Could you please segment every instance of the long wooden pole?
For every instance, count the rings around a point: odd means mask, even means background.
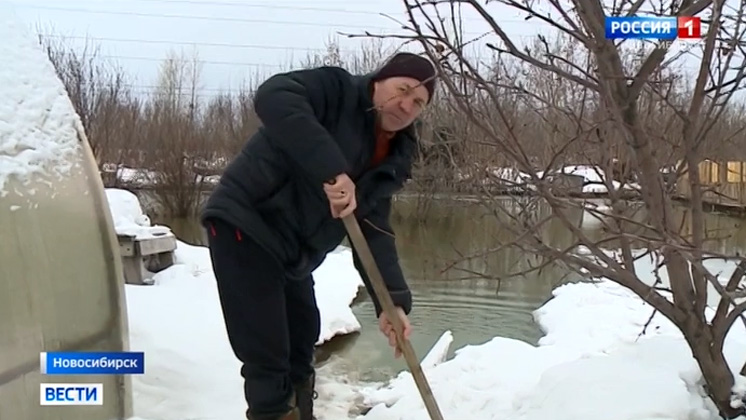
[[[354,215],[354,213],[342,218],[349,237],[359,256],[383,311],[392,323],[396,334],[399,347],[407,363],[431,419],[436,420],[443,420],[442,416],[431,389],[409,340],[405,338],[403,333],[404,329],[395,308],[394,304],[366,240]]]

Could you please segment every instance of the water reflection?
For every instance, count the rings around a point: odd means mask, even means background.
[[[397,241],[402,266],[414,295],[414,310],[410,317],[414,332],[412,344],[419,357],[423,357],[444,331],[451,330],[454,337],[452,351],[465,345],[482,343],[496,336],[509,337],[535,343],[542,333],[533,320],[531,313],[548,299],[552,290],[562,279],[571,280],[566,270],[551,264],[541,271],[533,271],[521,276],[511,277],[516,272],[527,271],[542,264],[540,260],[514,247],[506,247],[495,252],[485,252],[515,240],[515,236],[480,204],[465,202],[446,202],[438,206],[431,206],[424,215],[415,200],[400,200],[396,203],[392,223],[397,233]],[[381,380],[406,367],[404,360],[395,361],[378,329],[371,302],[367,299],[353,308],[364,329],[362,334],[354,339],[354,346],[334,346],[337,358],[347,359],[367,379]],[[571,242],[559,221],[553,221],[537,234],[548,244],[561,247],[569,246]],[[535,217],[542,217],[551,213],[547,206],[535,209]],[[580,212],[573,217],[580,223]]]
[[[715,213],[706,213],[704,217],[705,239],[705,247],[707,251],[725,254],[743,253],[746,246],[746,227],[741,219]],[[623,232],[641,237],[653,235],[651,230],[646,227],[647,210],[639,203],[628,203],[623,215],[630,220],[622,224]],[[608,231],[605,227],[614,224],[609,217],[594,218],[585,212],[582,225],[584,233],[592,239],[597,241],[609,237]],[[691,227],[692,219],[690,210],[680,205],[676,205],[672,217],[680,233],[684,238],[691,239]],[[604,248],[619,248],[619,241],[610,241],[604,244]],[[643,240],[632,241],[633,247],[641,247],[645,245]],[[604,200],[590,200],[604,207]]]

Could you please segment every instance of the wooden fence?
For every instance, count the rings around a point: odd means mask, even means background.
[[[707,203],[727,206],[742,207],[746,207],[746,162],[736,161],[717,161],[708,160],[701,162],[698,169],[701,183],[703,187],[703,200]],[[677,192],[683,198],[688,200],[691,196],[691,190],[689,186],[688,174],[686,173],[677,181]]]

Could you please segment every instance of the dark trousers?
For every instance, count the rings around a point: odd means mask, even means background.
[[[306,380],[313,372],[313,354],[320,331],[320,319],[314,293],[312,276],[300,281],[287,280],[282,267],[269,253],[241,231],[222,221],[212,220],[207,225],[211,259],[217,282],[222,310],[230,343],[237,358],[243,363],[241,373],[244,379],[245,396],[251,415],[259,417],[284,413],[289,410],[288,401],[292,395],[292,384]]]

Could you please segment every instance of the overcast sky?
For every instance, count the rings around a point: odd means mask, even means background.
[[[243,81],[284,69],[313,52],[323,49],[330,37],[338,37],[344,50],[359,48],[360,39],[349,39],[337,33],[404,33],[392,19],[379,15],[384,13],[405,22],[405,9],[401,0],[264,0],[65,0],[0,0],[0,12],[9,7],[15,9],[15,14],[35,32],[63,36],[79,49],[87,41],[100,47],[102,55],[117,61],[130,77],[135,88],[146,91],[154,85],[159,64],[169,50],[188,51],[196,48],[203,63],[201,84],[206,94],[215,93],[221,88],[235,88]],[[549,33],[546,26],[533,20],[525,21],[515,10],[491,4],[489,9],[506,31],[518,41],[525,42],[539,31]],[[487,25],[472,11],[463,17],[467,36],[475,37],[487,31]]]

